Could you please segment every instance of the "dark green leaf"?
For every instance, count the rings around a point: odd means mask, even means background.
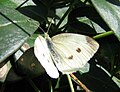
[[[120,44],[118,40],[117,40],[115,36],[111,35],[112,36],[104,37],[103,39],[99,39],[98,41],[100,45],[100,46],[99,50],[97,54],[98,56],[97,55],[98,60],[98,64],[102,65],[103,67],[111,73],[113,73],[110,71],[113,71],[115,69],[114,66],[118,65],[114,63],[117,62],[118,62],[120,55],[119,56],[120,50]]]
[[[89,5],[86,5],[82,6],[78,8],[76,8],[73,10],[72,11],[69,15],[68,18],[68,24],[73,28],[77,30],[73,30],[76,32],[78,30],[77,34],[78,32],[83,33],[90,34],[101,33],[107,31],[109,31],[110,30],[108,26],[106,24],[102,19],[99,14],[98,14],[94,8]]]
[[[23,79],[23,77],[16,74],[14,70],[12,69],[14,68],[11,68],[8,73],[6,78],[6,82],[15,82]]]
[[[40,63],[37,59],[34,54],[34,48],[31,48],[29,49],[24,53],[23,54],[18,60],[17,63],[17,69],[18,73],[22,75],[32,77],[30,78],[36,77],[44,73],[45,71],[43,67],[42,67]]]
[[[119,88],[108,75],[107,73],[102,70],[102,68],[98,67],[93,64],[91,64],[90,71],[87,73],[80,75],[78,73],[77,78],[79,78],[79,80],[83,83],[89,88],[93,91],[96,92],[103,92],[101,91],[106,92],[120,92],[118,91],[119,89]],[[92,63],[94,63],[93,61]],[[91,84],[92,82],[92,86]]]
[[[74,0],[33,0],[34,3],[39,6],[39,5],[43,4],[48,8],[52,8],[50,7],[54,8],[52,7],[56,8],[60,8],[64,7],[68,4],[72,2]]]
[[[40,22],[43,21],[45,21],[47,17],[48,12],[46,7],[42,5],[41,6],[37,7],[39,6],[26,6],[18,9],[18,11],[27,16],[31,18]]]

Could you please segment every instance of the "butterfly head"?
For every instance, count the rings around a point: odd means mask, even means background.
[[[49,34],[47,33],[44,34],[45,39],[50,39]]]

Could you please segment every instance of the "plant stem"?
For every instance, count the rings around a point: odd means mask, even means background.
[[[71,90],[71,92],[75,92],[72,82],[71,78],[69,74],[67,74],[67,76],[69,83]]]
[[[1,85],[0,92],[5,92],[6,82],[5,82]]]
[[[27,0],[25,1],[20,5],[15,9],[17,10],[23,5],[30,0]]]
[[[57,25],[57,28],[59,28],[59,27],[65,18],[71,11],[73,7],[77,0],[74,0],[72,4],[71,4],[69,8],[65,13],[60,20]]]
[[[26,78],[26,79],[34,89],[35,91],[36,92],[41,92],[36,86],[32,80],[28,78]]]
[[[99,34],[95,36],[93,36],[94,39],[98,39],[101,38],[114,34],[114,32],[113,31],[109,31],[107,32],[106,32]]]
[[[53,91],[52,81],[50,79],[49,84],[50,88],[50,92],[54,92]]]
[[[55,88],[55,89],[59,88],[60,78],[60,76],[57,80],[57,82]]]
[[[93,92],[87,88],[74,74],[70,74],[70,75],[75,82],[81,87],[86,91],[84,92]]]

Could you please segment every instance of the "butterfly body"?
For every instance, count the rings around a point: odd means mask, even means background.
[[[96,41],[91,38],[87,36],[78,34],[70,33],[64,33],[56,35],[51,38],[50,38],[48,34],[45,34],[45,38],[44,38],[41,36],[37,37],[36,41],[35,39],[35,44],[34,51],[35,55],[38,59],[42,65],[45,69],[49,76],[53,78],[58,78],[59,76],[58,70],[64,74],[67,74],[75,72],[79,70],[83,67],[85,66],[85,65],[96,52],[98,50],[99,46],[99,45]]]
[[[46,34],[47,36],[45,38],[48,48],[49,48],[51,57],[54,62],[60,63],[60,59],[57,53],[54,48],[54,46],[51,40],[51,39],[48,34]]]

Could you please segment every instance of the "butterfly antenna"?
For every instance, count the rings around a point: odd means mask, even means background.
[[[50,25],[49,25],[46,33],[48,33],[49,30],[52,24],[52,22],[54,19],[53,17],[50,22]]]
[[[45,32],[41,26],[39,26],[40,29],[44,34]]]
[[[31,23],[35,24],[44,34],[45,32],[41,26],[38,26],[38,24],[34,22]],[[26,20],[30,22],[31,19]]]

